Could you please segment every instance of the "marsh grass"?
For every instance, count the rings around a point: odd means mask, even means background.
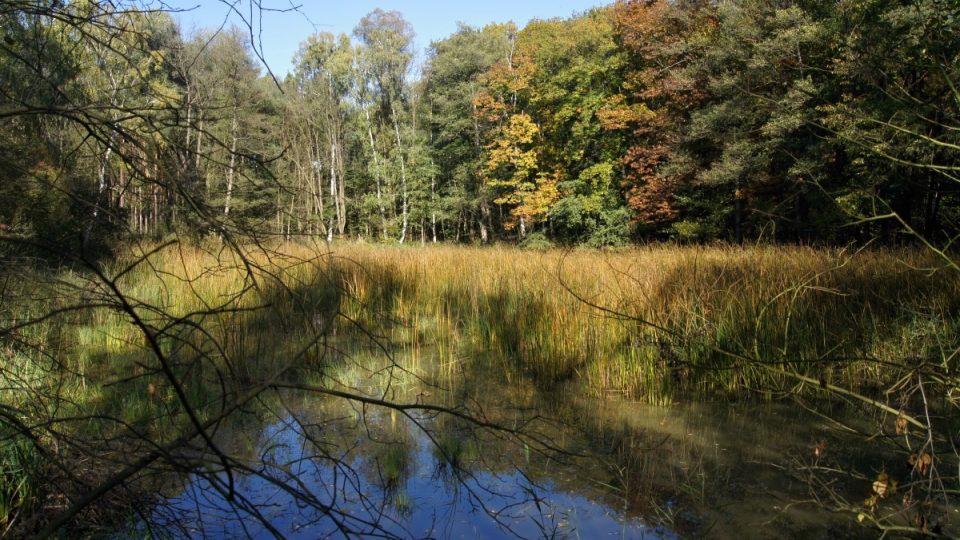
[[[40,497],[42,487],[39,482],[41,475],[42,465],[40,457],[28,442],[22,438],[5,433],[0,443],[0,536],[6,536],[19,515],[25,509],[32,508]]]
[[[960,280],[950,272],[929,270],[934,261],[913,250],[850,252],[799,247],[652,247],[613,252],[581,251],[533,252],[509,248],[423,247],[409,249],[343,244],[333,252],[359,271],[348,272],[346,289],[357,304],[391,316],[393,335],[399,341],[430,344],[444,361],[454,364],[458,358],[501,364],[501,369],[522,372],[541,385],[575,378],[595,394],[619,394],[656,403],[668,402],[689,393],[737,393],[746,389],[777,390],[796,382],[777,373],[785,369],[861,389],[884,388],[902,369],[924,362],[944,362],[955,343]]]
[[[611,252],[434,246],[409,248],[337,243],[331,248],[294,244],[251,250],[244,260],[217,245],[195,246],[172,244],[152,253],[157,246],[132,246],[104,269],[150,331],[192,407],[204,419],[226,395],[249,386],[296,358],[291,372],[304,381],[360,387],[369,377],[410,378],[413,386],[423,375],[466,384],[472,375],[492,373],[544,387],[572,388],[599,396],[617,395],[657,404],[706,395],[738,396],[748,389],[769,394],[796,387],[797,380],[783,375],[784,369],[868,393],[887,388],[915,366],[932,363],[954,369],[960,281],[953,273],[929,270],[934,261],[911,250],[850,252],[798,247],[650,247]],[[104,281],[79,271],[43,271],[47,279],[17,280],[17,272],[41,272],[34,268],[6,269],[1,315],[7,328],[64,308],[63,314],[5,333],[1,342],[0,401],[36,424],[82,415],[90,419],[65,426],[74,436],[106,440],[113,446],[138,448],[146,436],[159,443],[172,438],[188,424],[187,413],[144,334]],[[0,441],[0,466],[7,485],[25,487],[0,494],[0,525],[31,499],[45,471],[17,465],[34,444],[57,448],[53,430],[33,443],[7,437]],[[388,370],[370,371],[343,359],[372,354],[388,356]],[[470,451],[454,440],[443,442],[450,457],[469,460]],[[17,283],[42,283],[27,290]]]

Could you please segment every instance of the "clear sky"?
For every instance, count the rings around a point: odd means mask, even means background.
[[[522,28],[529,20],[569,16],[595,7],[612,3],[613,0],[483,0],[459,1],[391,0],[258,0],[265,10],[254,16],[254,24],[262,42],[262,52],[272,71],[281,78],[290,68],[292,59],[299,45],[310,34],[319,31],[349,34],[363,16],[377,8],[399,11],[417,32],[416,45],[420,59],[431,42],[448,36],[456,30],[458,21],[477,27],[493,22],[513,21]],[[251,0],[165,0],[164,4],[175,10],[187,10],[173,14],[186,35],[196,29],[220,27],[232,9],[228,6],[235,3],[237,10],[249,17]],[[235,13],[232,20],[242,26],[242,22]],[[297,11],[284,12],[271,10],[289,10],[296,5]]]

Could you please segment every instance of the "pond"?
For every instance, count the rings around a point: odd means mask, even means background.
[[[887,467],[877,446],[860,444],[842,432],[871,426],[836,422],[844,413],[830,409],[808,410],[792,401],[690,402],[659,406],[585,395],[573,384],[541,388],[521,376],[477,368],[446,378],[417,362],[416,369],[387,371],[354,361],[325,382],[360,396],[410,405],[429,404],[454,410],[455,415],[413,407],[400,410],[297,389],[278,393],[215,432],[215,441],[234,455],[245,456],[244,464],[225,471],[211,455],[192,455],[206,464],[173,483],[140,527],[164,536],[220,538],[249,537],[552,538],[870,538],[876,534],[856,524],[856,514],[831,512],[838,501],[861,501],[870,494],[871,476]]]

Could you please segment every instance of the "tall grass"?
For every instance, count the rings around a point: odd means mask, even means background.
[[[40,457],[31,443],[23,438],[7,432],[0,435],[0,536],[6,536],[23,510],[32,508],[39,499],[41,487],[39,483],[42,466]]]
[[[245,259],[219,247],[175,244],[151,253],[155,246],[132,247],[103,269],[131,308],[126,310],[109,284],[87,272],[50,271],[20,279],[8,268],[0,316],[7,328],[64,308],[84,306],[0,336],[0,402],[35,425],[56,425],[61,432],[38,430],[36,444],[64,453],[55,440],[66,429],[75,436],[110,441],[110,448],[138,448],[145,436],[158,443],[175,437],[189,422],[186,410],[152,348],[152,336],[195,413],[206,419],[226,396],[256,384],[285,365],[295,374],[328,382],[335,351],[345,352],[369,349],[397,354],[414,374],[430,368],[446,378],[463,377],[476,368],[546,386],[573,381],[594,396],[619,395],[658,404],[698,395],[734,395],[751,388],[768,392],[797,383],[786,371],[864,391],[889,387],[906,370],[925,363],[956,363],[960,279],[952,273],[925,270],[934,263],[921,253],[907,250],[848,252],[797,247],[650,247],[611,252],[437,246],[405,248],[342,243],[327,248],[290,244],[252,250]],[[49,471],[30,465],[31,446],[11,437],[0,440],[0,470],[9,489],[0,494],[0,527],[38,499],[35,487]],[[345,376],[357,383],[370,372],[356,371]],[[8,420],[0,420],[0,435],[13,429]],[[70,417],[85,418],[60,427],[56,422]],[[134,324],[134,313],[147,329]]]
[[[438,246],[406,248],[341,243],[328,254],[314,247],[290,244],[257,253],[245,262],[225,251],[178,245],[161,250],[116,281],[146,325],[159,329],[158,340],[200,403],[215,371],[247,384],[323,335],[340,330],[337,347],[348,348],[350,339],[378,335],[416,360],[426,349],[448,368],[485,363],[523,374],[542,384],[576,378],[595,394],[621,394],[654,402],[669,401],[677,390],[734,392],[744,387],[768,387],[775,374],[758,363],[783,366],[821,378],[863,386],[885,383],[884,361],[941,362],[955,344],[960,282],[952,273],[925,271],[932,262],[913,250],[846,252],[794,247],[646,247],[615,252],[567,251],[532,252],[515,249]],[[37,381],[56,368],[58,386],[69,390],[69,402],[79,407],[94,402],[113,408],[117,399],[173,400],[169,386],[153,363],[142,329],[131,323],[131,315],[110,304],[33,325],[6,340],[5,377]],[[45,291],[25,290],[4,305],[7,321],[23,320],[65,306],[101,300],[104,284],[78,275],[52,276]],[[111,276],[150,250],[132,248],[105,271]],[[17,399],[8,389],[3,400]],[[137,404],[122,408],[136,414]]]
[[[799,247],[647,247],[615,252],[577,251],[532,252],[509,248],[423,247],[408,249],[343,244],[333,251],[340,260],[347,260],[344,286],[358,320],[371,313],[391,314],[404,339],[434,346],[444,361],[494,362],[529,375],[535,382],[546,383],[575,378],[596,394],[616,393],[653,402],[669,402],[677,392],[737,392],[744,388],[773,389],[796,381],[777,373],[784,369],[861,388],[886,385],[895,374],[883,365],[939,361],[957,340],[956,321],[960,299],[960,280],[953,273],[929,271],[932,259],[910,250],[849,252]]]

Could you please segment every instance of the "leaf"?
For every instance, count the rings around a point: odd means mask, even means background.
[[[819,441],[815,444],[814,451],[814,456],[818,459],[822,456],[824,452],[827,444],[823,441]]]
[[[889,477],[886,472],[881,472],[876,480],[872,483],[872,490],[876,497],[880,499],[884,498],[891,490],[891,485]]]
[[[907,433],[908,429],[908,423],[901,411],[901,415],[897,417],[896,424],[896,434],[901,435]]]
[[[911,455],[908,461],[921,476],[925,475],[933,463],[933,458],[928,452],[922,452],[919,454],[915,453]]]

